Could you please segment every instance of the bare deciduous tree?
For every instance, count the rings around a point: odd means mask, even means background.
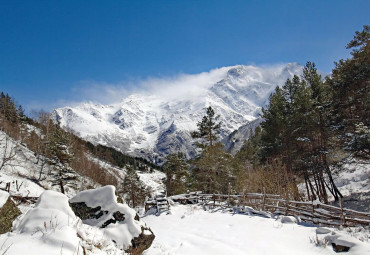
[[[0,159],[0,170],[6,166],[13,166],[14,161],[16,154],[16,146],[14,146],[11,142],[10,144],[9,137],[5,134],[1,134],[0,143],[2,145],[0,148],[1,152]]]

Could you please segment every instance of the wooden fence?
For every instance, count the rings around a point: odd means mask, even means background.
[[[235,207],[242,209],[249,206],[255,210],[271,212],[271,213],[283,215],[298,216],[302,221],[311,222],[322,225],[341,226],[370,226],[370,212],[366,213],[348,209],[342,207],[337,207],[325,204],[318,201],[294,201],[284,198],[279,195],[254,193],[247,193],[243,195],[204,194],[200,192],[194,192],[186,194],[178,195],[170,197],[174,201],[182,203],[196,203],[211,207]]]

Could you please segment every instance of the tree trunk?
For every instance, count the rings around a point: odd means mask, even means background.
[[[65,194],[65,192],[63,182],[64,181],[60,180],[59,183],[61,191],[61,193]]]

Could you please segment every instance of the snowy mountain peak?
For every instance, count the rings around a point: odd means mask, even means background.
[[[59,120],[63,127],[73,130],[82,137],[92,142],[110,146],[132,155],[144,157],[156,163],[161,163],[163,158],[169,153],[181,151],[189,157],[195,156],[195,152],[190,135],[190,131],[195,130],[197,121],[199,121],[205,113],[205,107],[212,106],[221,117],[222,125],[222,137],[226,137],[233,131],[257,117],[261,109],[266,103],[270,94],[276,86],[284,84],[287,78],[292,78],[294,74],[300,75],[303,67],[295,63],[270,67],[245,66],[241,65],[226,67],[195,75],[182,75],[177,79],[163,81],[164,85],[160,81],[156,81],[157,85],[147,89],[141,93],[132,94],[119,102],[108,105],[89,103],[83,103],[77,106],[60,108],[54,111],[55,118]]]

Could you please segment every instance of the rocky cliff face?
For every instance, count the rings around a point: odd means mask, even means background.
[[[60,121],[62,126],[73,131],[89,141],[113,147],[125,153],[135,156],[143,157],[155,163],[160,164],[165,156],[169,153],[181,151],[189,158],[197,154],[190,136],[190,132],[196,129],[196,124],[205,113],[205,107],[212,106],[219,115],[222,122],[222,130],[221,135],[223,139],[242,126],[257,118],[262,106],[266,104],[269,96],[276,86],[284,84],[287,78],[291,78],[295,74],[300,74],[302,70],[300,65],[293,63],[274,67],[264,68],[249,66],[235,66],[219,69],[216,82],[209,82],[207,86],[188,96],[182,95],[182,91],[187,91],[183,86],[175,96],[167,97],[165,93],[160,93],[156,91],[134,94],[124,99],[120,102],[107,105],[84,103],[74,107],[67,107],[56,109],[53,113],[54,118]]]
[[[255,129],[255,128],[259,126],[263,120],[262,118],[258,118],[242,126],[238,129],[233,132],[228,136],[223,139],[222,142],[225,146],[225,149],[230,152],[234,155],[240,150],[243,145],[245,140],[249,138],[253,133]]]

